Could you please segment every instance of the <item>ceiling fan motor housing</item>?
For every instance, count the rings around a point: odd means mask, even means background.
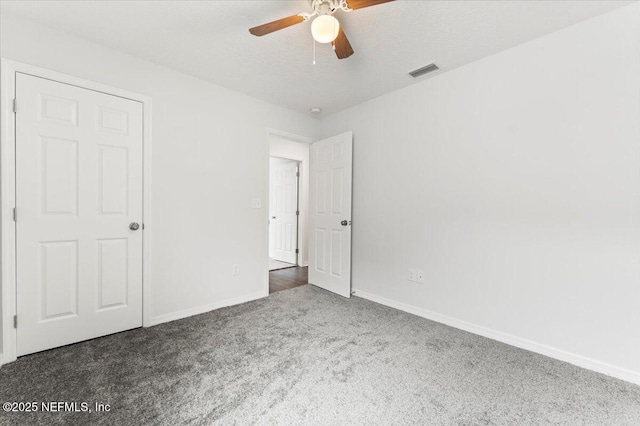
[[[312,12],[304,12],[254,27],[249,29],[249,33],[260,37],[288,27],[308,21],[315,17],[315,29],[312,22],[312,34],[315,40],[324,43],[331,43],[338,58],[345,59],[351,56],[354,52],[352,47],[338,21],[332,16],[337,9],[341,9],[347,12],[394,1],[396,0],[309,0],[312,7]]]
[[[308,16],[310,18],[315,15],[332,14],[338,9],[341,9],[345,11],[353,11],[349,8],[347,0],[311,0],[311,5],[314,12]]]

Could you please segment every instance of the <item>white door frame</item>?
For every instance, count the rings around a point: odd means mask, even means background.
[[[266,223],[266,247],[264,263],[265,276],[264,289],[264,297],[269,296],[269,241],[270,195],[270,160],[271,156],[270,149],[271,136],[278,136],[292,141],[310,145],[315,141],[314,139],[271,128],[268,127],[266,137],[266,195],[266,211],[265,215]],[[276,157],[298,161],[301,168],[305,158],[291,154],[284,156],[279,155]],[[300,221],[298,216],[298,238],[297,245],[300,250],[301,244]],[[303,262],[302,256],[298,256],[298,266]],[[300,182],[299,180],[298,195],[300,195]],[[309,173],[309,170],[303,170],[303,173]]]
[[[1,364],[16,361],[17,332],[13,325],[13,319],[17,312],[16,299],[17,290],[16,271],[16,228],[13,218],[16,196],[15,144],[16,140],[15,117],[13,110],[13,101],[16,91],[16,73],[22,73],[140,102],[143,104],[143,284],[143,327],[151,326],[149,305],[150,287],[149,283],[151,212],[151,115],[152,101],[150,97],[128,91],[7,59],[1,57],[0,72],[2,79],[0,86],[0,118],[3,131],[0,137],[0,234],[2,238],[0,249],[2,315],[0,319],[2,334],[2,349],[0,360]]]

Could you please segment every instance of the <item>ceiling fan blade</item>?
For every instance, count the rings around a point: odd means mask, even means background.
[[[270,33],[292,26],[300,23],[304,21],[303,17],[299,15],[294,15],[289,17],[274,21],[258,26],[249,29],[250,33],[256,36],[263,36]]]
[[[347,4],[350,9],[355,10],[364,8],[388,2],[395,1],[393,0],[347,0]]]
[[[337,56],[339,59],[343,59],[347,58],[352,55],[354,51],[341,26],[339,32],[339,33],[336,39],[332,43]]]

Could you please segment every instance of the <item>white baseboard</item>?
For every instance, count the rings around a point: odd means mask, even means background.
[[[0,353],[0,366],[1,368],[3,364],[4,366],[3,360],[2,353]]]
[[[355,295],[374,302],[397,309],[459,329],[520,348],[544,355],[553,358],[584,368],[626,381],[640,385],[640,372],[633,371],[590,358],[526,339],[444,315],[363,291],[354,289]]]
[[[204,313],[224,307],[240,304],[265,297],[264,291],[234,298],[224,300],[210,304],[187,309],[180,311],[162,315],[151,318],[149,326],[153,326],[164,323],[185,318]]]

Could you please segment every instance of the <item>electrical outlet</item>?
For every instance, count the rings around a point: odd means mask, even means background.
[[[239,275],[240,273],[240,269],[238,264],[233,264],[232,267],[232,275]]]
[[[425,275],[424,271],[418,270],[416,276],[416,280],[418,283],[425,284]]]
[[[409,269],[408,274],[408,280],[412,282],[415,282],[416,280],[416,270],[414,269]]]

